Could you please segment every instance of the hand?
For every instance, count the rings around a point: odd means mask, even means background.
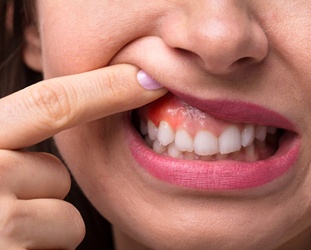
[[[70,176],[62,162],[55,157],[45,153],[18,151],[21,149],[30,146],[50,137],[61,131],[77,125],[119,112],[136,108],[154,100],[165,94],[165,89],[150,91],[144,90],[136,81],[137,68],[129,65],[117,65],[81,74],[46,80],[38,83],[4,98],[0,99],[0,222],[0,249],[75,249],[82,240],[85,233],[84,223],[78,211],[70,204],[62,200],[70,190]]]

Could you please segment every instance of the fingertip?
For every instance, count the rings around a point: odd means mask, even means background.
[[[149,90],[157,90],[163,88],[160,83],[159,83],[156,81],[144,71],[143,70],[139,70],[137,74],[137,79],[140,84],[144,89]]]

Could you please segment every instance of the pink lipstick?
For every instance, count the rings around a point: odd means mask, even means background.
[[[132,126],[128,126],[128,137],[130,149],[135,159],[139,165],[154,177],[160,180],[173,185],[203,190],[234,190],[258,187],[268,183],[284,175],[294,164],[298,157],[300,144],[300,137],[294,132],[294,126],[289,120],[277,113],[254,104],[239,101],[217,100],[198,100],[191,97],[179,95],[182,96],[182,101],[211,116],[215,119],[236,124],[255,124],[274,127],[286,130],[279,140],[277,149],[270,154],[251,162],[243,161],[229,157],[224,160],[200,160],[203,158],[191,159],[173,158],[164,153],[160,154],[148,147],[140,134]]]

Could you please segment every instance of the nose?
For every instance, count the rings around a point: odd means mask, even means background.
[[[209,73],[217,75],[224,74],[228,74],[245,65],[261,62],[267,56],[268,50],[268,41],[264,31],[258,22],[252,16],[242,2],[234,0],[197,0],[196,2],[184,1],[179,1],[179,9],[169,14],[162,24],[162,37],[165,43],[170,47],[180,49],[184,51],[191,52],[190,54],[195,56]]]

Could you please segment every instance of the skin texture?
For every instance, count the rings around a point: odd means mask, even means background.
[[[136,69],[131,67],[116,72],[112,74],[115,78],[108,77],[107,85],[97,84],[98,74],[87,83],[79,77],[61,81],[57,80],[66,91],[65,99],[77,95],[70,109],[55,109],[56,118],[50,126],[42,127],[40,113],[33,112],[29,116],[35,125],[41,124],[39,136],[30,126],[22,133],[24,140],[16,142],[18,128],[21,124],[15,126],[1,147],[11,149],[23,147],[75,125],[80,125],[57,134],[55,138],[61,153],[80,186],[93,204],[114,225],[118,247],[134,245],[133,249],[148,247],[154,249],[249,249],[286,249],[286,245],[294,244],[302,249],[308,249],[307,236],[311,221],[310,138],[310,84],[311,75],[309,38],[311,34],[310,4],[308,0],[290,1],[239,1],[235,0],[179,1],[105,1],[93,0],[88,2],[77,0],[63,1],[47,0],[38,2],[37,6],[41,53],[41,60],[32,61],[31,56],[35,57],[31,50],[25,52],[25,61],[37,69],[41,68],[46,79],[75,74],[102,68],[111,64],[128,63],[143,69],[166,88],[202,99],[230,99],[253,103],[275,111],[284,116],[294,124],[296,132],[301,138],[301,147],[298,160],[290,175],[259,189],[224,193],[203,192],[175,187],[156,180],[141,169],[133,158],[129,149],[125,126],[128,116],[127,112],[118,112],[135,107],[128,105],[126,98],[131,99],[131,95],[118,97],[121,108],[113,109],[114,105],[101,99],[106,91],[129,80],[128,86],[124,84],[121,89],[129,90],[134,86]],[[140,106],[163,94],[157,92],[141,101]],[[19,99],[18,95],[5,100],[8,106]],[[80,96],[86,91],[90,92],[89,103]],[[16,124],[17,116],[13,116],[6,124]],[[99,120],[81,124],[94,119]]]

